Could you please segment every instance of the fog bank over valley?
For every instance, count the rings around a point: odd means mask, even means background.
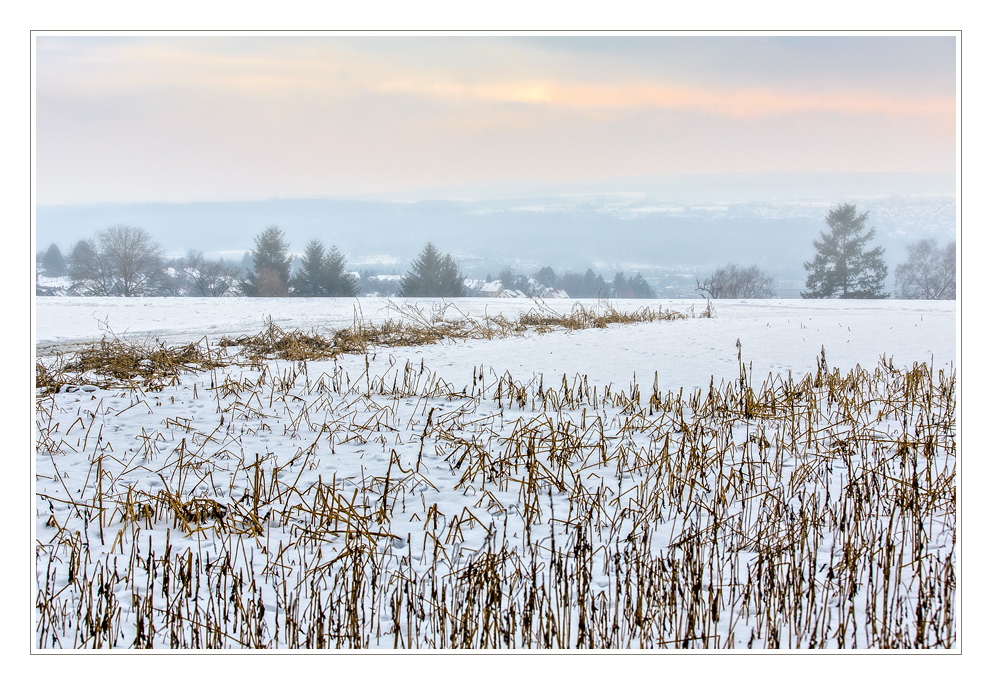
[[[840,203],[856,203],[860,211],[869,211],[869,224],[877,229],[876,240],[892,263],[904,260],[907,244],[925,237],[947,242],[955,239],[956,213],[953,175],[809,175],[788,179],[758,175],[679,177],[659,181],[603,182],[597,191],[582,185],[541,188],[549,194],[527,194],[519,188],[438,191],[445,199],[410,196],[363,198],[293,199],[235,202],[58,205],[37,207],[36,238],[39,251],[54,243],[67,252],[76,242],[114,224],[138,225],[151,233],[168,255],[179,256],[194,248],[215,257],[238,259],[253,246],[253,237],[270,224],[282,228],[294,254],[301,254],[307,241],[316,238],[341,250],[350,268],[401,274],[428,239],[456,258],[463,273],[470,278],[495,277],[505,265],[527,274],[549,264],[560,272],[593,269],[611,278],[615,272],[642,273],[652,286],[668,296],[694,296],[695,278],[725,263],[756,264],[774,276],[780,296],[796,296],[805,277],[803,261],[813,257],[812,241],[825,227],[824,216]]]

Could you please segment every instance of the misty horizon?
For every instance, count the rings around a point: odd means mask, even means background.
[[[887,258],[894,263],[903,259],[906,245],[921,238],[937,238],[942,244],[955,239],[956,201],[952,193],[923,194],[918,191],[941,187],[926,177],[895,185],[877,177],[873,187],[854,177],[837,177],[832,184],[837,193],[818,197],[797,192],[772,200],[717,199],[729,190],[718,186],[691,188],[696,194],[670,194],[680,199],[662,200],[637,191],[519,197],[511,199],[469,200],[272,199],[247,202],[132,203],[37,207],[37,250],[55,242],[66,254],[74,244],[111,225],[126,224],[147,229],[169,257],[182,257],[191,249],[238,262],[254,245],[253,238],[267,226],[276,225],[284,232],[292,254],[300,256],[307,241],[317,239],[341,249],[351,269],[401,274],[428,240],[454,256],[467,278],[485,278],[508,266],[529,275],[544,266],[581,273],[589,267],[611,279],[616,272],[641,273],[658,289],[691,279],[726,263],[757,264],[781,281],[803,280],[803,261],[812,257],[811,242],[825,228],[824,215],[839,203],[852,202],[870,213],[870,224],[878,229],[877,242],[888,250]],[[869,192],[896,189],[913,192],[862,197],[843,193],[859,183]],[[752,179],[756,187],[773,179]]]
[[[546,182],[520,181],[495,184],[457,184],[406,191],[388,191],[357,193],[319,193],[307,195],[272,195],[257,197],[229,197],[206,199],[152,199],[128,201],[96,200],[89,202],[37,203],[39,207],[83,207],[93,205],[156,205],[257,202],[280,200],[316,200],[400,202],[515,200],[554,197],[562,198],[622,196],[666,202],[693,201],[779,201],[841,197],[851,198],[907,195],[955,195],[957,176],[952,172],[825,172],[791,171],[784,172],[682,173],[635,177],[618,177],[571,182]]]

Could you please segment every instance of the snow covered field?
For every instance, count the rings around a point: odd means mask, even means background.
[[[225,365],[181,373],[176,383],[158,388],[91,378],[36,398],[37,647],[706,647],[955,647],[956,490],[955,302],[717,301],[710,319],[704,301],[611,301],[615,310],[667,309],[687,315],[677,320],[386,348],[319,361],[249,360],[238,347],[224,348]],[[357,322],[522,315],[536,304],[518,300],[397,301],[341,300],[38,298],[35,339],[41,361],[51,364],[109,333],[149,348],[199,342],[220,354],[220,338],[259,333],[267,324],[329,336]],[[577,301],[548,301],[541,307],[568,314]]]
[[[665,388],[708,386],[710,378],[734,378],[738,374],[736,341],[740,339],[746,359],[753,363],[755,374],[813,371],[822,345],[831,365],[842,369],[874,367],[882,353],[891,356],[898,365],[911,366],[914,361],[945,365],[955,362],[955,302],[902,301],[765,300],[761,301],[717,301],[715,318],[646,327],[584,331],[568,335],[541,336],[430,347],[408,352],[437,370],[478,364],[477,348],[484,348],[486,366],[527,374],[587,374],[599,384],[652,378],[656,370]],[[37,298],[36,303],[36,344],[41,352],[53,347],[66,348],[112,335],[138,340],[156,340],[172,345],[195,341],[205,337],[214,342],[224,335],[255,334],[264,328],[267,317],[283,329],[330,331],[351,326],[357,314],[373,324],[397,316],[384,299],[295,298]],[[533,301],[505,299],[455,299],[447,302],[469,316],[504,314],[515,317],[536,307]],[[610,300],[615,309],[632,312],[645,306],[700,313],[706,308],[703,300]],[[577,304],[595,308],[596,300],[548,300],[541,305],[566,314]],[[430,311],[440,300],[397,300]]]

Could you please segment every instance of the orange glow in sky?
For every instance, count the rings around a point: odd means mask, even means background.
[[[37,196],[39,203],[218,200],[370,194],[499,183],[555,182],[663,174],[745,172],[953,172],[956,167],[956,36],[578,37],[199,37],[38,36],[35,44]]]

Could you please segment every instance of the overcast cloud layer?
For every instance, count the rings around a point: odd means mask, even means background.
[[[955,168],[955,40],[954,36],[822,37],[117,37],[39,36],[36,41],[36,191],[39,204],[111,202],[226,200],[425,192],[438,187],[471,189],[496,184],[548,184],[664,174],[766,172],[953,172]]]

